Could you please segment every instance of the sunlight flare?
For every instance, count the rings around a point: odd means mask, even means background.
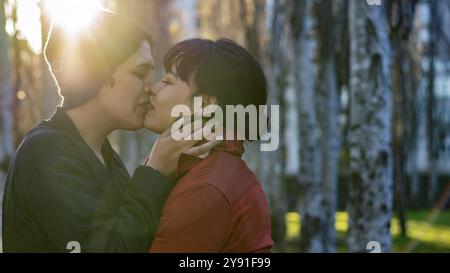
[[[60,25],[70,34],[75,34],[80,31],[86,28],[95,18],[101,8],[100,1],[96,0],[45,0],[45,6],[48,13],[51,18],[55,23]]]

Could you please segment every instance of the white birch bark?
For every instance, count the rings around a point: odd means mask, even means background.
[[[349,187],[348,211],[349,215],[348,246],[350,252],[366,252],[367,244],[371,241],[379,242],[382,253],[391,251],[392,241],[390,233],[390,225],[392,205],[392,172],[391,129],[392,107],[390,69],[390,48],[386,13],[383,6],[370,6],[364,1],[350,1],[351,68],[350,83],[350,130],[349,135],[351,179]]]
[[[340,145],[340,134],[338,125],[339,111],[339,101],[334,47],[333,43],[335,36],[333,21],[333,4],[332,0],[321,0],[318,10],[319,52],[319,67],[317,93],[317,107],[318,121],[321,134],[320,135],[322,179],[322,186],[321,184],[323,198],[322,207],[323,220],[322,235],[322,240],[324,251],[331,253],[336,252],[336,241],[335,218],[337,207],[337,194],[338,168]]]
[[[324,218],[322,212],[322,204],[323,200],[321,190],[321,154],[319,126],[317,118],[317,111],[315,101],[315,79],[317,75],[317,64],[315,61],[317,50],[317,41],[315,38],[316,18],[313,14],[317,1],[288,1],[288,10],[291,14],[290,19],[292,47],[294,51],[293,66],[295,86],[298,94],[297,98],[298,110],[300,114],[299,119],[300,141],[300,171],[298,181],[300,189],[299,200],[300,198],[301,232],[302,250],[306,252],[324,252],[321,230],[322,231]]]

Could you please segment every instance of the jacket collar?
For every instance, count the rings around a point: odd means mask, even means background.
[[[225,152],[234,155],[238,157],[242,157],[242,156],[245,151],[243,141],[233,140],[235,141],[224,141],[220,144],[215,147],[211,150],[210,155],[218,152]],[[196,165],[203,160],[203,159],[186,154],[182,154],[179,159],[177,171],[177,179],[189,172]],[[198,144],[205,143],[202,142]]]

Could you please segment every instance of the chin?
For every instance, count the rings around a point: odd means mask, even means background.
[[[160,128],[161,127],[156,124],[155,124],[154,120],[150,118],[146,118],[144,122],[144,128],[145,128],[155,133],[160,134],[164,132],[164,130]]]
[[[158,134],[162,134],[164,131],[165,130],[160,130],[158,127],[150,125],[144,124],[144,128],[146,128],[146,129]]]
[[[133,120],[128,122],[126,128],[124,128],[124,130],[135,131],[142,129],[144,127],[143,124],[143,120]]]
[[[137,131],[143,128],[142,124],[140,125],[133,125],[129,126],[123,130],[132,131]]]

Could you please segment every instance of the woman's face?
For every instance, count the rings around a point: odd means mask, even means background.
[[[189,106],[192,110],[192,104],[191,97],[193,93],[193,84],[189,84],[182,80],[176,76],[176,72],[173,68],[173,71],[165,75],[162,80],[155,84],[151,89],[150,103],[148,109],[147,115],[145,117],[144,127],[152,131],[160,134],[170,127],[177,117],[171,117],[171,112],[174,106],[182,104]]]
[[[111,81],[105,84],[102,88],[98,96],[100,106],[110,119],[113,125],[114,129],[137,130],[143,127],[145,117],[149,103],[149,94],[145,90],[148,85],[150,71],[153,69],[153,61],[151,48],[148,42],[144,40],[138,50],[116,69],[112,76]]]

